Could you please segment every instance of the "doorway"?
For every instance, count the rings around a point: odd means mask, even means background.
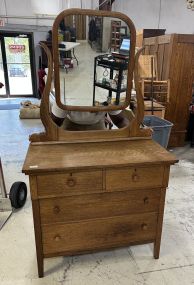
[[[33,48],[34,47],[33,40],[33,33],[7,32],[2,32],[1,30],[0,35],[0,80],[4,85],[4,87],[0,89],[0,98],[31,97],[29,96],[36,97],[36,81],[35,66]]]

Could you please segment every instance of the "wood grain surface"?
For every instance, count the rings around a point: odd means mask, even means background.
[[[151,189],[147,190],[143,190],[129,191],[108,193],[94,194],[83,195],[64,197],[57,198],[51,199],[40,199],[40,208],[41,224],[48,224],[60,222],[66,222],[86,220],[114,216],[118,216],[132,214],[136,213],[157,212],[158,210],[160,198],[160,189]]]
[[[155,164],[173,164],[178,161],[173,154],[170,153],[158,144],[151,140],[135,140],[133,141],[110,142],[92,143],[60,144],[50,144],[30,145],[22,171],[27,174],[68,170],[74,170],[90,168],[90,169],[100,167],[98,168],[107,167],[128,166],[141,165],[143,166]]]
[[[43,175],[37,176],[38,190],[38,196],[46,196],[53,195],[53,191],[55,196],[62,195],[76,195],[80,193],[85,193],[89,192],[89,193],[98,191],[102,191],[103,187],[103,182],[102,173],[101,169],[96,171],[77,172],[71,173],[64,173]]]
[[[42,228],[43,248],[44,254],[48,254],[69,251],[75,252],[80,250],[99,249],[102,247],[107,246],[107,248],[114,245],[121,246],[124,244],[130,244],[130,242],[148,240],[155,239],[156,233],[157,213],[147,213],[145,214],[140,214],[127,216],[115,217],[85,221],[81,221],[78,223],[61,224],[43,225]]]

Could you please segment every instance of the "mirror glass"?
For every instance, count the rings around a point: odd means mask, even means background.
[[[128,73],[128,66],[130,62],[130,47],[131,43],[130,36],[130,30],[126,23],[120,19],[109,17],[80,15],[70,15],[63,18],[58,27],[58,59],[59,71],[60,93],[60,100],[63,105],[70,106],[122,106],[125,104],[126,96]]]

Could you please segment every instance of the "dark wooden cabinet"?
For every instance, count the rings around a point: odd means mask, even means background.
[[[154,37],[164,35],[166,30],[167,29],[141,29],[143,30],[138,30],[136,36],[136,47],[140,47],[139,48],[143,46],[143,40],[146,38]]]
[[[145,53],[146,54],[156,55],[157,59],[157,64],[158,80],[165,80],[169,79],[170,81],[169,102],[166,107],[165,118],[174,124],[172,129],[170,138],[169,142],[169,146],[176,147],[185,145],[185,139],[189,117],[189,106],[191,101],[192,95],[192,85],[194,81],[194,35],[184,34],[174,34],[168,35],[144,39]]]

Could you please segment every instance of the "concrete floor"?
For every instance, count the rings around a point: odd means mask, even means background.
[[[0,232],[0,285],[107,285],[187,285],[194,284],[194,208],[193,204],[194,198],[194,149],[190,149],[189,145],[183,148],[179,148],[172,150],[180,160],[178,164],[171,167],[171,171],[169,187],[167,193],[161,249],[160,260],[153,259],[152,252],[153,244],[136,246],[93,254],[71,257],[62,257],[47,259],[45,261],[45,278],[39,279],[37,275],[37,269],[35,244],[31,204],[29,192],[26,204],[22,209],[15,211],[9,220]],[[42,123],[38,119],[30,120],[19,120],[19,110],[0,110],[0,128],[1,132],[0,141],[0,155],[2,160],[6,185],[8,191],[14,181],[25,181],[28,185],[28,177],[21,173],[22,167],[29,143],[28,138],[29,134],[43,130]],[[73,71],[70,71],[68,75],[70,78]]]

